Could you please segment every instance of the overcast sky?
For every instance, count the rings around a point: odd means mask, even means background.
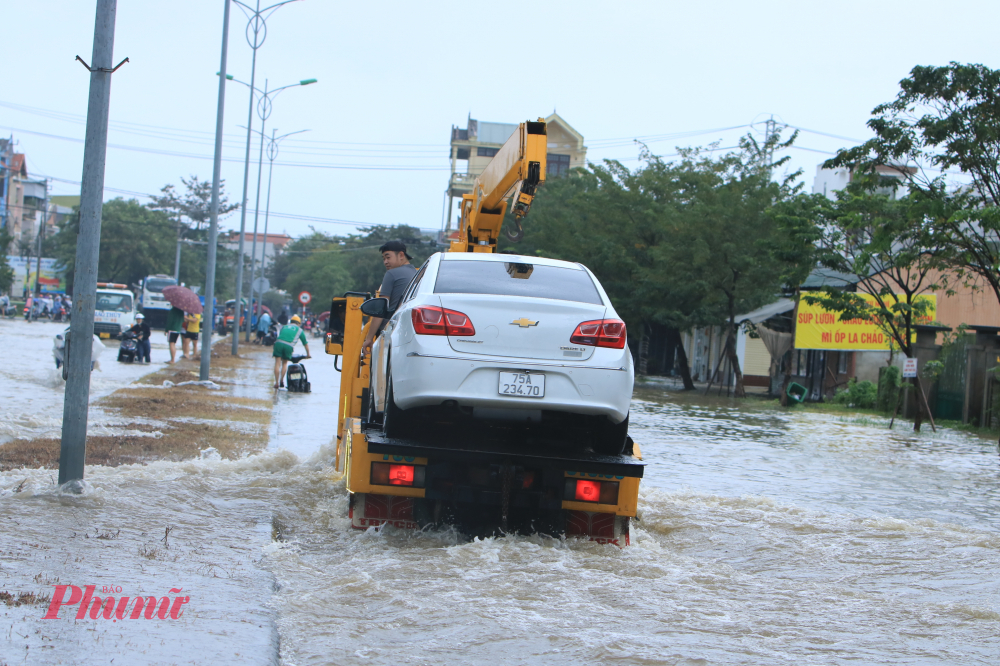
[[[638,167],[634,138],[645,138],[656,153],[670,155],[678,145],[735,144],[741,132],[758,131],[771,114],[788,125],[845,138],[803,132],[791,156],[810,190],[816,165],[837,149],[870,136],[865,124],[873,107],[894,97],[900,81],[914,65],[942,65],[953,60],[997,67],[996,38],[1000,1],[968,0],[950,5],[924,0],[895,3],[848,0],[837,2],[706,0],[699,2],[476,2],[343,2],[303,0],[279,8],[268,21],[266,42],[258,52],[257,82],[275,87],[312,77],[319,83],[287,90],[277,96],[269,124],[281,133],[309,130],[284,142],[274,172],[271,230],[303,236],[311,225],[324,232],[347,233],[360,224],[404,223],[427,229],[441,228],[451,125],[465,126],[466,118],[513,123],[557,112],[584,135],[590,161],[613,157]],[[224,0],[118,0],[115,60],[131,59],[113,76],[106,198],[152,193],[186,175],[210,179]],[[5,61],[0,92],[0,135],[13,135],[32,175],[53,177],[52,194],[79,194],[89,76],[74,56],[91,59],[95,2],[82,0],[35,0],[3,3]],[[227,85],[224,176],[230,201],[241,197],[248,99],[245,86]],[[245,39],[246,17],[233,5],[228,71],[240,80],[250,79],[251,51]],[[250,210],[254,205],[256,169],[251,169]],[[224,228],[239,228],[238,213],[223,221]]]

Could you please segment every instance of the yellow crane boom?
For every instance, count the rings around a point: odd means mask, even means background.
[[[508,237],[516,241],[522,237],[520,220],[527,214],[537,189],[545,180],[547,148],[546,123],[540,118],[537,122],[522,122],[481,174],[476,178],[472,193],[463,195],[458,239],[451,242],[450,252],[476,252],[495,253],[509,198],[514,197],[514,232],[507,232]]]

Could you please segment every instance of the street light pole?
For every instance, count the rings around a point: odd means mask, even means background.
[[[230,10],[230,0],[224,0],[224,14],[220,69],[213,171],[213,182],[210,209],[210,221],[207,257],[205,293],[205,307],[209,313],[207,317],[203,316],[202,333],[202,350],[199,375],[201,381],[209,381],[212,347],[211,337],[214,327],[215,278],[218,230],[218,219],[220,196],[223,127],[229,26]]]
[[[255,270],[255,264],[259,210],[260,187],[261,181],[264,143],[266,136],[264,128],[273,108],[273,99],[282,91],[292,87],[310,85],[318,81],[315,79],[304,79],[295,84],[291,84],[269,91],[267,89],[267,81],[263,92],[256,90],[261,95],[258,105],[258,116],[262,119],[261,131],[253,130],[261,135],[260,151],[258,165],[258,176],[257,191],[255,207],[254,230],[251,254],[250,306],[253,310],[253,302]],[[249,342],[252,317],[246,317],[246,341]],[[240,81],[236,81],[245,85],[250,85]]]
[[[245,156],[243,193],[241,207],[240,236],[238,246],[238,254],[235,299],[236,313],[234,319],[233,336],[231,352],[233,356],[238,355],[239,333],[239,319],[241,311],[246,212],[246,207],[248,195],[250,154],[252,135],[252,123],[254,103],[254,87],[257,50],[262,46],[266,37],[266,18],[280,7],[298,0],[286,0],[267,7],[262,10],[260,6],[260,0],[256,1],[256,8],[251,7],[240,0],[233,0],[249,18],[245,38],[253,51],[250,87],[250,98],[248,110],[247,138]]]
[[[273,173],[273,165],[278,153],[278,142],[287,137],[292,135],[309,131],[310,130],[301,130],[288,133],[279,137],[275,137],[276,129],[272,129],[272,136],[268,144],[269,176],[266,201],[266,205],[264,235],[264,242],[262,243],[261,272],[262,276],[265,267],[269,212],[272,179]],[[259,320],[263,294],[258,298],[255,315]],[[252,259],[252,267],[255,266],[256,259],[254,255]]]
[[[60,486],[74,481],[73,489],[79,493],[84,473],[96,292],[110,101],[110,90],[117,0],[97,0],[91,67],[84,64],[90,72],[90,83],[81,190],[81,198],[74,278],[74,311],[71,321],[70,344],[65,362],[68,374],[65,391],[58,481]]]

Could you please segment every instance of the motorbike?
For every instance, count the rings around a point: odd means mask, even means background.
[[[262,339],[262,344],[266,346],[273,346],[277,339],[278,333],[278,327],[277,323],[272,323],[269,327],[268,331]]]
[[[117,360],[120,362],[133,363],[138,355],[139,344],[135,333],[131,332],[126,332],[122,334]]]
[[[304,355],[295,355],[291,357],[286,373],[286,384],[288,392],[299,392],[306,393],[311,392],[311,384],[308,380],[307,374],[305,366],[300,362],[307,357]]]
[[[14,305],[8,304],[4,304],[0,313],[3,317],[8,318],[12,318],[16,317],[17,313],[17,309]]]

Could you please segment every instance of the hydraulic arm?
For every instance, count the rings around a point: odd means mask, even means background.
[[[520,221],[527,214],[538,186],[545,181],[547,146],[546,123],[540,118],[538,122],[522,122],[475,181],[472,194],[464,194],[461,204],[460,238],[451,243],[450,252],[496,252],[497,242],[508,206],[508,199],[513,195],[514,231],[506,231],[509,238],[517,242],[522,236]]]

